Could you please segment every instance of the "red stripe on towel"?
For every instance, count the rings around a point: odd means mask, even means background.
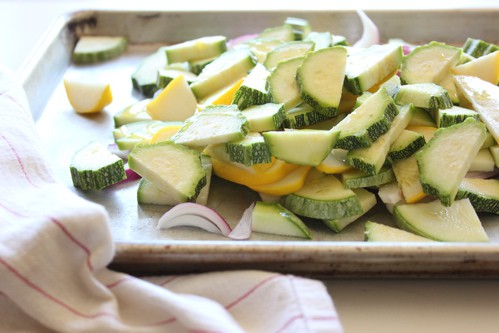
[[[231,303],[225,306],[226,309],[230,309],[232,307],[236,305],[245,299],[253,293],[262,286],[266,284],[268,282],[276,278],[281,277],[281,275],[277,274],[269,277],[263,280],[253,287],[240,297]]]
[[[24,176],[30,185],[37,188],[39,186],[35,184],[34,184],[29,176],[21,159],[19,155],[14,147],[8,139],[4,135],[0,134],[0,138],[4,140],[9,147],[12,152],[14,155],[19,165]]]

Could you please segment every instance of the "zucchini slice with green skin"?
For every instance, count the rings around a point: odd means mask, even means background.
[[[266,39],[270,38],[279,40],[283,42],[289,42],[294,41],[295,37],[294,33],[293,28],[291,25],[287,24],[283,24],[282,26],[272,27],[264,29],[258,36],[259,40],[264,38]]]
[[[363,211],[362,213],[348,217],[339,218],[335,219],[323,219],[322,221],[327,227],[336,232],[339,232],[345,228],[345,227],[354,222],[365,214],[376,205],[377,202],[376,195],[364,189],[358,188],[353,190],[357,196]]]
[[[117,112],[113,117],[114,124],[115,128],[117,128],[123,125],[128,124],[133,122],[146,121],[151,121],[152,119],[147,111],[147,105],[152,99],[145,99],[138,102],[132,104]]]
[[[251,106],[242,111],[243,115],[247,118],[251,132],[261,132],[275,130],[279,129],[285,118],[284,104],[266,103],[267,104],[257,105]]]
[[[453,106],[452,108],[442,110],[442,109],[436,110],[435,115],[435,119],[437,127],[448,127],[462,122],[466,119],[470,117],[476,119],[474,120],[479,120],[479,115],[476,111],[457,106]]]
[[[413,109],[411,105],[407,105],[400,108],[399,114],[395,117],[389,130],[381,136],[367,148],[359,148],[350,150],[347,155],[347,163],[357,169],[361,170],[370,175],[374,175],[379,173],[385,162],[391,146],[392,144],[408,124],[412,115]]]
[[[241,111],[251,106],[264,104],[270,102],[270,96],[266,88],[267,78],[271,73],[261,64],[257,64],[250,72],[248,76],[244,80],[242,84],[236,92],[235,92],[232,104],[236,104]]]
[[[432,127],[436,127],[436,124],[432,117],[428,111],[424,109],[415,107],[414,109],[414,113],[408,126],[421,126]]]
[[[129,167],[140,175],[153,183],[159,190],[167,193],[171,193],[173,200],[180,202],[194,202],[207,182],[206,172],[202,164],[200,153],[183,145],[177,144],[170,141],[165,141],[154,144],[137,145],[130,153],[128,159]]]
[[[424,146],[426,144],[426,140],[422,134],[413,131],[407,130],[403,130],[401,134],[397,137],[390,147],[387,157],[387,161],[390,163],[405,159],[411,156]]]
[[[312,233],[303,221],[293,213],[278,203],[273,203],[257,201],[251,215],[252,221],[252,231],[287,236],[291,236],[312,239]]]
[[[305,56],[308,52],[313,51],[314,47],[314,42],[293,41],[278,46],[268,53],[263,64],[268,70],[272,70],[276,67],[279,62],[298,57]]]
[[[214,56],[209,58],[197,60],[190,61],[188,62],[190,69],[191,73],[192,73],[197,76],[198,75],[199,75],[206,66],[215,60],[218,56]]]
[[[323,49],[309,53],[297,70],[296,77],[301,93],[301,98],[306,102],[313,107],[315,111],[323,114],[328,117],[336,116],[338,112],[338,107],[342,96],[343,84],[347,59],[347,49],[341,45],[329,48]]]
[[[452,107],[453,103],[447,91],[447,90],[436,84],[432,83],[419,83],[415,84],[408,84],[399,87],[394,99],[395,103],[402,105],[411,103],[416,107],[428,109],[448,109]]]
[[[159,69],[164,68],[167,64],[167,60],[164,52],[164,47],[161,47],[155,52],[149,55],[145,58],[142,61],[131,76],[132,83],[134,88],[145,96],[151,98],[158,89],[157,82],[157,74]]]
[[[302,40],[312,42],[314,43],[314,51],[317,51],[321,49],[327,48],[332,46],[332,36],[330,32],[320,32],[312,31]]]
[[[381,81],[389,75],[398,69],[402,61],[403,55],[402,46],[393,44],[386,44],[382,45],[376,45],[350,53],[347,59],[345,74],[345,88],[355,95],[359,95]]]
[[[482,56],[493,52],[498,49],[499,49],[499,47],[495,45],[479,39],[469,38],[468,37],[462,48],[464,53],[465,53],[473,57],[478,58]]]
[[[137,190],[137,200],[139,204],[144,204],[163,205],[172,206],[180,203],[173,196],[174,192],[165,192],[161,190],[152,182],[145,178],[141,178]],[[211,158],[206,155],[201,155],[201,162],[206,173],[206,185],[201,190],[196,199],[196,203],[206,205],[208,201],[209,192],[211,181],[212,169]]]
[[[437,83],[442,81],[449,73],[451,68],[457,64],[461,57],[462,49],[442,43],[432,42],[428,44],[416,47],[412,52],[405,56],[400,66],[401,77],[401,81],[406,84],[423,83]]]
[[[231,161],[243,164],[249,166],[256,164],[271,163],[272,159],[270,150],[261,134],[257,132],[249,133],[242,139],[225,143],[226,151]]]
[[[165,50],[166,57],[169,63],[173,63],[205,59],[218,56],[226,51],[227,51],[226,38],[225,36],[209,36],[187,41],[173,45],[167,46]]]
[[[253,56],[256,58],[258,63],[263,64],[268,53],[278,46],[284,44],[284,42],[275,38],[268,37],[268,38],[264,37],[262,38],[258,38],[252,39],[243,43],[240,47],[248,47]]]
[[[360,106],[349,114],[339,123],[334,128],[340,131],[340,135],[336,144],[335,148],[340,148],[349,150],[351,149],[368,147],[382,135],[386,133],[390,128],[392,121],[399,112],[397,106],[384,88],[381,88]]]
[[[128,43],[126,38],[121,36],[83,36],[79,38],[73,51],[72,58],[73,62],[77,64],[88,64],[101,62],[115,58],[122,54],[127,48]]]
[[[468,168],[468,172],[493,172],[495,168],[495,162],[492,155],[491,156],[490,150],[486,148],[481,148],[483,149],[480,149],[475,157],[472,162],[469,169]]]
[[[285,21],[284,22],[285,25],[289,25],[292,27],[294,34],[294,39],[297,40],[303,40],[311,31],[311,26],[308,20],[300,18],[291,17],[287,17]]]
[[[367,221],[365,224],[364,231],[366,241],[371,242],[433,242],[433,240],[426,238],[404,230],[379,223],[371,221]]]
[[[315,111],[313,107],[306,103],[303,103],[289,110],[285,114],[285,118],[282,123],[284,128],[296,129],[311,125],[314,125],[330,118],[321,113]]]
[[[196,96],[198,100],[201,100],[247,75],[247,74],[256,64],[256,63],[248,49],[233,49],[222,54],[204,68],[198,76],[196,80],[190,85],[193,92]]]
[[[460,185],[456,196],[456,200],[467,198],[469,199],[476,212],[483,212],[495,214],[499,214],[499,180],[495,179],[464,178]]]
[[[462,123],[437,130],[432,138],[421,150],[416,153],[416,157],[420,174],[420,179],[425,193],[437,197],[441,201],[444,206],[451,206],[453,202],[461,182],[478,152],[486,137],[486,130],[484,124],[472,118],[468,118]]]
[[[125,171],[123,160],[117,156],[109,152],[105,146],[97,142],[91,142],[79,150],[73,155],[70,166],[71,177],[74,186],[86,190],[100,190],[111,185],[119,182],[127,178]]]
[[[222,105],[218,106],[208,106],[202,111],[187,119],[182,127],[171,139],[177,143],[196,147],[203,147],[210,144],[223,143],[242,139],[249,131],[249,124],[247,119],[242,112],[237,109],[237,106],[233,105],[225,106]]]
[[[120,150],[131,150],[137,145],[143,143],[148,143],[157,132],[163,128],[168,126],[175,125],[181,125],[183,122],[165,122],[157,120],[151,120],[149,121],[142,121],[129,123],[121,126],[113,130],[113,134],[115,141],[117,145]]]
[[[282,197],[280,203],[295,214],[312,218],[323,219],[336,219],[361,214],[363,211],[358,198],[353,190],[345,189],[340,180],[333,175],[325,175],[313,169],[310,172],[304,185],[299,191]]]
[[[469,199],[455,200],[451,206],[444,206],[438,199],[427,203],[408,204],[398,205],[394,207],[393,215],[398,226],[405,230],[433,240],[449,242],[489,242],[488,237]]]
[[[286,111],[296,106],[302,102],[301,93],[296,78],[296,73],[298,68],[302,63],[305,57],[299,57],[279,62],[268,78],[268,84],[271,101],[278,104],[283,103]]]
[[[335,143],[339,133],[336,131],[332,131],[304,129],[291,130],[281,131],[269,131],[261,133],[263,136],[272,156],[289,163],[301,165],[317,166],[322,162],[331,151]]]
[[[388,183],[395,181],[396,179],[392,169],[389,167],[383,167],[377,174],[373,175],[367,174],[360,170],[352,170],[341,173],[341,177],[342,183],[345,188],[354,189],[358,188],[375,187]]]
[[[197,76],[191,72],[184,70],[169,68],[165,68],[157,70],[157,80],[156,84],[159,89],[164,88],[173,80],[180,75],[183,75],[187,82],[190,83],[194,82],[197,78]]]

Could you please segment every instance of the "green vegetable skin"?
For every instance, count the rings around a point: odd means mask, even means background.
[[[235,47],[225,48],[225,38],[220,36],[213,38],[196,53],[195,42],[181,44],[178,48],[163,48],[159,50],[170,60],[185,61],[194,74],[191,88],[200,102],[244,77],[243,85],[235,92],[231,106],[215,106],[220,112],[209,113],[211,106],[185,122],[185,126],[171,139],[178,145],[199,151],[209,144],[221,144],[232,161],[247,167],[271,162],[271,155],[288,163],[316,166],[322,162],[334,147],[348,150],[346,162],[355,167],[352,171],[339,175],[325,175],[313,170],[301,190],[281,197],[279,209],[266,207],[263,216],[270,216],[282,208],[301,216],[318,219],[337,232],[356,220],[376,203],[373,192],[383,184],[396,181],[390,164],[416,156],[419,164],[421,183],[429,199],[439,199],[438,209],[450,209],[456,201],[469,200],[474,210],[497,214],[499,200],[493,191],[498,184],[474,186],[459,184],[467,169],[462,166],[458,172],[449,172],[449,163],[470,164],[476,149],[484,145],[484,126],[474,111],[458,109],[454,85],[449,79],[450,68],[461,61],[462,49],[436,42],[418,47],[410,56],[402,57],[402,48],[395,45],[383,45],[357,50],[334,46],[332,33],[317,33],[305,20],[289,19],[282,25],[266,29],[256,38]],[[445,127],[450,134],[456,130],[463,139],[449,144],[439,131],[431,141],[416,132],[405,129],[408,125]],[[142,65],[144,74],[134,73],[134,84],[147,96],[165,82],[152,82],[151,67],[158,66],[151,55],[151,66]],[[401,227],[428,236],[426,226],[412,224],[413,204],[395,208],[395,215]],[[354,112],[338,115],[339,106],[348,91],[358,96]],[[175,200],[194,200],[204,181],[197,178]],[[115,121],[122,124],[136,120],[143,120],[138,109],[122,113]],[[313,79],[323,65],[329,76],[339,73],[333,80]],[[474,121],[474,145],[467,143],[468,130],[458,131]],[[399,69],[402,80],[396,74],[376,91],[370,89]],[[453,240],[437,230],[430,238],[442,240]],[[499,150],[493,141],[486,146],[495,158]],[[453,151],[452,161],[442,160],[444,150]],[[137,163],[137,150],[132,156],[132,167],[147,169]],[[469,40],[470,51],[486,44]],[[477,229],[477,239],[483,241],[487,238]],[[260,224],[265,228],[278,232],[278,224],[271,227]],[[423,70],[423,62],[428,62],[430,70]],[[437,60],[435,55],[440,53],[443,57]],[[194,170],[201,169],[196,161]],[[301,230],[301,236],[310,237]],[[463,154],[462,147],[469,148]]]

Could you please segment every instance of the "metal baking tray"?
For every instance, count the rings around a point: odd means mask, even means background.
[[[308,19],[316,31],[326,31],[345,36],[351,42],[360,38],[362,27],[355,11],[238,11],[206,12],[186,11],[172,12],[87,11],[72,13],[57,21],[41,42],[20,74],[29,99],[41,142],[53,168],[63,183],[83,197],[103,205],[107,209],[116,252],[112,268],[137,274],[179,273],[234,269],[261,269],[321,277],[372,276],[443,277],[490,277],[499,275],[499,217],[490,215],[479,215],[492,242],[484,244],[458,243],[364,243],[363,224],[368,219],[393,225],[392,217],[381,204],[337,235],[319,223],[310,223],[314,236],[313,240],[303,240],[254,233],[250,240],[235,241],[192,228],[180,228],[160,231],[155,227],[158,219],[168,208],[159,206],[139,206],[136,201],[136,184],[130,183],[119,185],[102,191],[84,192],[73,188],[69,172],[69,161],[75,150],[92,140],[112,143],[113,114],[143,97],[133,91],[130,76],[142,58],[156,50],[159,46],[203,36],[219,34],[232,38],[243,34],[256,33],[267,27],[280,25],[289,16]],[[498,31],[499,10],[429,10],[407,11],[388,10],[367,12],[379,28],[383,42],[392,37],[415,43],[425,43],[434,40],[461,46],[468,36],[496,42]],[[66,98],[62,82],[63,75],[74,74],[104,76],[112,82],[114,102],[102,113],[86,117],[74,113]],[[92,35],[125,35],[130,44],[126,54],[114,60],[92,66],[75,66],[70,63],[71,53],[77,39],[81,34]],[[210,202],[233,226],[245,208],[257,195],[243,187],[216,180],[210,193]]]

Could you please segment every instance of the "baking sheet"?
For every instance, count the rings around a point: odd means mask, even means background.
[[[210,270],[253,268],[320,276],[492,276],[499,274],[499,217],[490,215],[479,215],[491,241],[487,244],[445,243],[427,244],[369,243],[363,242],[363,222],[370,220],[393,225],[392,217],[381,204],[337,235],[315,220],[309,223],[313,233],[313,240],[299,240],[295,238],[254,233],[249,241],[235,241],[193,228],[179,228],[161,231],[156,228],[158,218],[166,211],[167,207],[136,204],[136,183],[126,183],[100,191],[82,192],[72,186],[68,164],[75,150],[92,140],[112,143],[113,114],[143,97],[132,89],[130,77],[143,57],[153,52],[162,45],[213,34],[221,34],[231,38],[242,34],[260,32],[263,28],[280,25],[288,15],[309,19],[315,31],[327,31],[346,36],[350,42],[360,38],[361,28],[355,12],[170,12],[127,12],[91,11],[70,14],[55,24],[21,75],[30,101],[42,145],[55,172],[66,185],[81,196],[105,206],[110,215],[110,226],[116,245],[116,253],[113,268],[139,274],[194,272]],[[495,20],[499,18],[498,11],[434,12],[389,12],[367,12],[378,26],[383,40],[393,36],[413,42],[443,41],[459,45],[468,37],[496,40]],[[115,101],[98,115],[77,115],[67,101],[62,82],[63,75],[100,76],[110,80]],[[95,65],[75,66],[70,64],[70,55],[78,34],[126,35],[131,43],[125,55],[114,60]],[[210,193],[209,205],[216,209],[234,226],[244,210],[259,196],[244,187],[215,178]],[[456,29],[442,29],[451,23]]]

